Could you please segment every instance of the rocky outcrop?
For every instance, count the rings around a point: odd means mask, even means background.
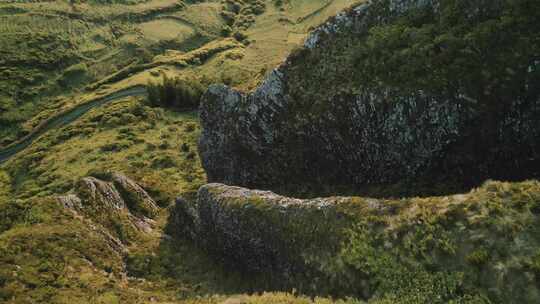
[[[155,223],[152,219],[159,212],[159,208],[155,202],[142,187],[135,182],[124,175],[119,173],[111,173],[107,175],[108,182],[91,176],[83,178],[77,183],[73,194],[58,197],[57,200],[66,208],[70,209],[107,228],[117,237],[123,241],[129,241],[136,237],[138,232],[151,232]]]
[[[475,303],[483,303],[487,299],[497,303],[532,303],[540,297],[538,262],[540,258],[540,240],[534,223],[540,219],[540,184],[535,181],[520,183],[490,182],[468,194],[440,197],[387,200],[353,197],[335,197],[305,200],[285,197],[266,191],[251,190],[219,184],[209,184],[200,188],[196,202],[178,201],[173,216],[174,227],[222,260],[232,268],[256,279],[263,277],[268,289],[296,290],[319,295],[352,296],[392,303],[399,299],[404,303],[445,303],[467,299]]]
[[[111,183],[92,177],[84,177],[78,183],[76,189],[77,193],[84,201],[89,202],[95,207],[112,210],[122,210],[126,208],[126,204],[117,189]],[[80,204],[83,208],[84,205]]]
[[[127,206],[133,213],[142,215],[147,217],[152,218],[156,216],[159,210],[159,208],[153,198],[138,184],[132,180],[121,174],[117,173],[112,173],[112,181],[115,187],[121,195]]]
[[[333,286],[328,285],[328,273],[324,273],[324,264],[330,262],[330,255],[338,254],[340,242],[344,240],[345,229],[353,225],[351,214],[338,210],[356,200],[351,198],[333,198],[304,200],[285,197],[266,191],[252,190],[220,184],[208,184],[199,189],[197,202],[192,202],[179,199],[176,203],[172,218],[172,225],[179,232],[179,236],[190,238],[233,269],[248,275],[255,276],[268,272],[273,284],[272,288],[299,288],[306,292],[352,294],[347,282]],[[366,206],[373,209],[379,208],[378,201],[365,199]]]
[[[199,147],[202,162],[210,181],[256,188],[296,190],[307,186],[310,192],[322,193],[322,185],[343,186],[356,190],[367,185],[388,185],[398,183],[421,183],[432,189],[432,185],[452,182],[467,187],[489,178],[506,179],[520,179],[540,176],[540,91],[540,68],[531,52],[516,55],[515,67],[503,61],[500,66],[470,67],[464,62],[468,57],[450,53],[450,41],[430,46],[431,50],[421,57],[409,56],[420,61],[408,63],[411,71],[425,63],[426,69],[421,75],[412,75],[400,64],[380,71],[369,60],[391,55],[376,53],[380,44],[384,52],[393,51],[381,43],[391,43],[379,37],[372,38],[374,29],[395,30],[387,35],[394,38],[397,20],[401,24],[410,20],[433,20],[433,24],[445,23],[450,6],[435,0],[392,0],[388,1],[371,1],[341,14],[314,31],[307,40],[304,48],[295,52],[252,93],[245,94],[221,85],[211,86],[203,98],[200,115],[203,129]],[[472,2],[463,6],[463,17],[473,23],[491,20],[502,13],[506,4],[500,1]],[[411,34],[400,39],[412,44],[424,32],[414,32],[411,26]],[[485,50],[489,56],[503,56],[506,49],[497,47]],[[452,68],[444,62],[450,56],[458,56]],[[444,41],[448,36],[440,35],[428,39]],[[369,45],[373,50],[362,55],[364,45]],[[517,33],[513,36],[530,37],[529,33]],[[396,56],[405,52],[401,49],[396,49]],[[501,73],[500,78],[493,77],[493,73]],[[468,75],[479,75],[467,80]],[[441,66],[434,67],[438,59]]]

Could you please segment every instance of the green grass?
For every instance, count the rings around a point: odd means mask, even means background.
[[[64,193],[80,178],[93,170],[114,170],[133,175],[140,182],[170,198],[186,193],[194,192],[206,180],[196,152],[196,142],[199,132],[198,120],[195,113],[179,113],[146,106],[143,100],[135,99],[124,99],[91,111],[78,121],[61,129],[52,131],[45,135],[27,150],[3,166],[15,180],[13,187],[16,195],[22,198]],[[181,151],[180,147],[184,144],[188,147]]]
[[[5,201],[7,201],[11,196],[11,181],[10,177],[5,171],[1,170],[0,171],[0,202]]]
[[[48,132],[26,150],[0,167],[0,194],[2,231],[0,235],[0,298],[9,303],[143,303],[154,299],[159,302],[214,303],[242,301],[249,303],[269,303],[275,300],[306,303],[309,299],[283,294],[266,294],[259,296],[227,296],[256,290],[257,286],[233,272],[222,270],[218,264],[188,242],[169,239],[163,232],[167,225],[168,209],[164,208],[157,218],[156,230],[150,235],[139,235],[130,241],[129,253],[115,251],[108,244],[107,233],[116,233],[102,226],[93,215],[77,216],[60,207],[52,196],[71,191],[81,177],[110,170],[120,171],[135,179],[165,208],[177,195],[191,198],[206,179],[197,155],[196,141],[200,132],[196,113],[181,113],[149,107],[141,99],[124,99],[93,110],[71,125]],[[246,89],[254,87],[266,71],[279,63],[308,31],[294,29],[294,42],[287,37],[293,26],[277,22],[285,14],[297,14],[299,9],[292,7],[282,10],[268,2],[264,10],[260,10],[261,2],[245,3],[240,14],[233,17],[229,34],[222,32],[227,22],[221,15],[230,8],[219,1],[185,2],[167,0],[117,1],[111,3],[88,1],[70,5],[68,1],[0,3],[0,74],[4,76],[0,92],[0,146],[5,146],[23,136],[41,122],[62,110],[96,97],[135,84],[145,84],[161,73],[174,77],[196,75],[209,81],[227,82]],[[227,36],[241,30],[246,40],[241,43]]]
[[[167,40],[172,40],[177,39],[183,41],[193,36],[195,32],[193,28],[176,20],[164,19],[162,20],[156,20],[147,22],[140,24],[140,29],[144,37],[148,39],[156,41]]]
[[[294,293],[264,293],[263,282],[249,279],[216,260],[190,242],[169,236],[169,205],[178,195],[190,199],[206,179],[197,154],[197,139],[201,131],[196,112],[183,113],[148,106],[142,99],[126,98],[93,110],[71,125],[48,132],[27,149],[0,167],[0,300],[9,303],[220,303],[228,304],[305,303],[346,303],[322,298],[311,299]],[[8,145],[57,112],[97,96],[135,84],[147,84],[149,79],[157,80],[160,73],[173,77],[196,77],[229,84],[244,91],[252,89],[302,41],[309,29],[357,0],[290,0],[277,7],[272,1],[245,1],[231,20],[222,16],[232,8],[219,1],[179,1],[171,0],[127,1],[80,1],[72,7],[68,1],[35,2],[27,1],[0,3],[0,147]],[[140,233],[124,244],[126,251],[115,250],[107,235],[115,232],[100,224],[95,216],[75,214],[60,206],[53,196],[71,192],[81,177],[107,171],[119,171],[138,181],[161,205],[154,230],[148,234]],[[485,186],[506,194],[499,198],[484,189],[477,195],[484,205],[469,204],[470,213],[478,213],[467,225],[478,228],[480,243],[463,258],[473,269],[482,269],[507,255],[513,256],[513,244],[491,242],[491,233],[524,235],[534,229],[525,210],[538,213],[538,206],[530,206],[537,193],[527,190],[531,184],[492,183]],[[445,231],[447,216],[432,212],[440,199],[411,199],[404,202],[399,216],[365,217],[376,222],[383,222],[399,233],[409,234],[402,246],[429,262],[429,249],[452,251],[458,241],[457,234],[448,235]],[[364,226],[351,232],[350,246],[343,249],[343,259],[355,265],[363,265],[390,292],[377,303],[394,303],[401,299],[417,304],[413,289],[407,290],[396,279],[408,278],[428,296],[435,281],[432,276],[405,277],[378,245],[379,238],[390,237],[381,231],[366,236]],[[516,255],[520,270],[540,275],[540,252],[535,248],[525,255]],[[512,264],[502,264],[509,273],[516,269]],[[422,218],[420,231],[413,223]],[[457,277],[436,277],[446,281]],[[526,296],[535,297],[532,288]],[[297,227],[296,232],[301,235],[303,227]],[[485,228],[479,218],[488,221]]]
[[[185,74],[204,75],[218,82],[225,81],[239,88],[248,90],[256,86],[268,70],[280,63],[292,48],[301,43],[309,28],[323,21],[337,11],[352,4],[353,0],[335,0],[328,6],[326,1],[297,2],[277,7],[270,1],[249,1],[241,4],[237,14],[230,5],[213,0],[200,2],[164,0],[145,1],[116,1],[109,3],[98,1],[79,2],[73,6],[66,1],[32,3],[27,1],[0,4],[0,67],[0,74],[7,80],[0,83],[0,147],[6,146],[22,137],[43,120],[52,115],[60,108],[70,107],[91,97],[99,89],[113,91],[134,83],[146,84],[152,77],[147,70],[159,67],[173,77]],[[211,42],[215,45],[228,36],[238,36],[234,33],[242,33],[247,46],[236,52],[242,52],[241,56],[216,53],[208,60],[187,69],[177,67],[174,63],[161,61],[170,49],[181,53],[196,50]],[[76,77],[69,77],[70,70],[83,65],[87,68]],[[118,77],[110,77],[128,67],[137,67]],[[295,19],[316,12],[313,16],[298,23]],[[295,22],[281,22],[288,18]],[[113,82],[102,82],[110,78]],[[224,18],[228,13],[231,19]]]

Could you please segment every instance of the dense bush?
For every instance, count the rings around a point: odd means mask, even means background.
[[[540,61],[540,41],[537,34],[540,29],[540,25],[537,21],[540,16],[540,2],[532,0],[479,1],[453,0],[441,2],[440,6],[427,5],[396,16],[386,1],[380,1],[371,6],[371,15],[384,17],[381,22],[376,18],[366,20],[373,24],[368,30],[344,29],[332,39],[327,39],[331,45],[313,50],[298,50],[290,60],[296,62],[294,85],[305,92],[297,94],[309,106],[313,101],[324,103],[331,97],[342,92],[356,93],[361,88],[393,87],[407,94],[420,89],[429,94],[444,94],[448,96],[465,95],[480,109],[484,107],[502,107],[518,97],[535,99],[539,90],[530,90],[530,84],[538,82]],[[307,73],[316,63],[321,73]],[[319,86],[310,86],[305,84],[320,81]]]
[[[255,23],[255,16],[263,14],[266,10],[266,2],[259,0],[249,0],[245,1],[231,0],[227,0],[221,13],[221,15],[225,20],[227,24],[232,27],[236,30],[246,30],[250,27]]]
[[[151,105],[156,106],[161,106],[173,108],[180,110],[191,110],[198,107],[201,97],[205,90],[203,85],[198,80],[178,78],[170,78],[165,75],[164,74],[162,83],[154,83],[152,82],[148,84],[148,93],[149,97],[148,99]]]

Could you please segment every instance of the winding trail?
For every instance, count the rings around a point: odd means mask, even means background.
[[[112,101],[131,96],[142,96],[147,94],[146,87],[139,85],[115,92],[105,96],[94,99],[62,112],[46,120],[39,125],[27,135],[18,141],[3,149],[0,149],[0,164],[8,160],[26,148],[42,135],[52,129],[59,128],[71,123],[95,107],[100,106]]]

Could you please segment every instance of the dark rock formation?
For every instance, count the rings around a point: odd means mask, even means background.
[[[328,275],[323,268],[325,263],[331,263],[331,255],[337,255],[345,235],[345,229],[352,227],[354,222],[346,207],[351,203],[365,206],[374,210],[381,207],[377,200],[352,198],[331,198],[304,200],[285,197],[266,191],[252,190],[220,184],[207,184],[199,189],[197,203],[178,199],[173,214],[173,226],[185,237],[190,238],[212,254],[236,270],[254,276],[266,273],[270,276],[274,288],[299,288],[304,291],[323,293],[350,294],[355,293],[348,282],[333,282],[337,285],[328,285]]]
[[[347,187],[354,190],[366,185],[389,185],[399,183],[421,183],[430,187],[436,184],[453,183],[459,188],[479,183],[487,178],[506,179],[534,178],[540,176],[540,63],[535,52],[540,48],[533,32],[517,32],[522,25],[507,27],[509,34],[536,42],[518,51],[501,46],[477,50],[486,61],[475,66],[464,62],[475,58],[457,53],[470,51],[469,46],[452,51],[444,32],[438,36],[421,39],[424,32],[414,32],[420,23],[429,20],[436,26],[448,21],[452,4],[433,0],[392,0],[388,1],[372,1],[341,14],[314,31],[306,41],[305,47],[291,55],[284,64],[272,72],[258,89],[247,95],[221,85],[211,86],[203,98],[200,114],[203,128],[199,149],[209,181],[257,188],[298,190],[298,186],[308,188],[310,192],[323,193],[322,185]],[[504,1],[472,1],[461,6],[455,15],[471,23],[470,28],[476,29],[512,11]],[[397,24],[412,23],[407,30],[412,33],[395,40],[410,48],[392,50],[382,42],[390,43],[374,34],[373,29],[388,31],[388,37],[394,37]],[[411,51],[404,60],[419,61],[378,68],[406,51]],[[441,39],[440,45],[429,45],[425,55],[416,55],[415,45]],[[472,43],[485,44],[494,42],[483,36]],[[515,55],[515,59],[505,61],[506,53]],[[422,74],[409,74],[423,68]],[[459,37],[466,43],[472,38]],[[523,20],[532,20],[531,16],[523,16]],[[375,64],[370,61],[384,60]]]

